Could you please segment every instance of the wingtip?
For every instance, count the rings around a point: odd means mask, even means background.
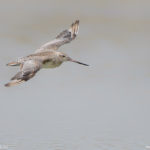
[[[76,20],[76,21],[72,23],[71,28],[68,30],[72,33],[72,37],[75,38],[77,35],[79,31],[79,20]]]
[[[79,20],[75,20],[71,25],[71,27],[76,26],[78,26],[80,21]]]
[[[6,87],[10,87],[14,85],[10,82],[8,84],[7,82],[4,86]]]
[[[9,83],[7,83],[3,86],[8,87],[9,87]]]
[[[23,82],[25,81],[23,80],[19,80],[15,79],[17,80],[13,80],[9,82],[4,85],[5,87],[9,87],[14,86]]]
[[[78,23],[81,21],[77,20],[75,22],[76,24],[80,24]]]

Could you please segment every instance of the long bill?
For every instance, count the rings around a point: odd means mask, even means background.
[[[69,60],[72,62],[74,62],[80,64],[80,65],[89,66],[89,65],[75,60],[71,59]]]

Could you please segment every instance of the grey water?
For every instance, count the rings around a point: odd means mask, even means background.
[[[4,149],[13,150],[106,150],[143,150],[150,149],[150,58],[150,1],[145,0],[141,1],[133,0],[120,1],[116,0],[111,1],[101,0],[86,1],[54,0],[32,0],[28,1],[22,0],[0,0],[0,53],[0,75],[1,79],[0,90],[0,150]],[[58,33],[67,28],[76,19],[80,19],[80,30],[77,39],[68,44],[61,47],[60,50],[66,53],[73,58],[89,64],[89,67],[67,62],[58,68],[46,70],[42,70],[32,79],[26,83],[10,88],[2,86],[16,73],[18,68],[14,67],[7,67],[5,64],[15,59],[32,53],[44,43],[53,39]]]

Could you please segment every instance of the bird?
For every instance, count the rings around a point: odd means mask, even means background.
[[[76,38],[77,35],[79,30],[79,20],[77,20],[71,24],[70,28],[63,31],[58,34],[52,41],[48,42],[43,45],[33,53],[27,56],[19,58],[15,61],[8,63],[7,66],[19,66],[19,72],[14,76],[11,79],[7,84],[5,84],[6,87],[10,87],[27,81],[35,76],[35,75],[40,69],[45,68],[54,68],[59,66],[64,62],[68,62],[66,61],[73,62],[86,66],[90,66],[89,65],[73,59],[66,54],[62,52],[56,51],[60,48],[59,47],[65,44],[69,43]]]

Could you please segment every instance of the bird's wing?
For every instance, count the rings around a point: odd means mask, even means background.
[[[4,85],[8,87],[16,85],[21,83],[27,81],[33,77],[35,77],[33,76],[37,73],[36,72],[40,70],[42,64],[40,62],[33,60],[27,60],[29,61],[25,61],[22,65],[20,71],[21,72],[19,72],[13,77],[12,77],[10,82]]]
[[[46,43],[39,48],[41,49],[36,50],[36,53],[50,50],[56,50],[61,46],[67,43],[69,43],[77,36],[79,29],[79,20],[77,20],[73,23],[72,24],[69,29],[63,31],[53,40],[47,43]]]
[[[22,68],[21,66],[21,71],[25,74],[23,75],[28,74],[35,73],[40,70],[40,69],[42,65],[42,63],[40,61],[36,60],[28,60],[24,62]]]

